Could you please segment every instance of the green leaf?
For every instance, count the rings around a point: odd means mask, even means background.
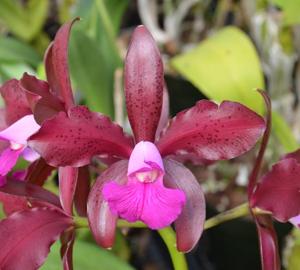
[[[294,151],[299,148],[299,145],[294,136],[290,128],[287,124],[285,120],[276,112],[272,111],[272,127],[273,131],[278,139],[285,149],[286,152],[290,152]]]
[[[122,65],[115,39],[119,29],[122,16],[128,3],[128,0],[117,0],[105,1],[101,0],[96,6],[96,1],[78,1],[83,10],[83,20],[76,26],[72,32],[70,50],[70,60],[71,72],[73,80],[85,98],[87,104],[92,110],[99,111],[112,117],[114,113],[113,106],[114,76],[115,70]]]
[[[12,32],[17,36],[26,41],[30,41],[40,32],[47,17],[49,4],[48,0],[30,0],[27,2],[27,6],[23,7],[17,1],[7,0],[0,0],[0,18],[3,22],[9,29]]]
[[[258,88],[264,88],[263,76],[257,53],[251,41],[244,32],[235,27],[226,27],[201,43],[195,48],[188,52],[178,56],[172,59],[171,64],[177,71],[191,82],[202,92],[208,97],[219,102],[223,100],[231,100],[240,102],[260,113],[263,111],[263,102],[261,96],[253,89]]]
[[[105,52],[100,49],[96,41],[92,39],[80,29],[74,29],[72,32],[70,45],[69,60],[72,78],[76,85],[83,94],[87,104],[91,110],[98,111],[111,116],[113,115],[113,88],[112,90],[113,75],[104,59]]]
[[[34,67],[37,67],[42,60],[40,56],[38,55],[34,49],[25,43],[21,42],[14,38],[8,37],[0,37],[0,63],[7,62],[24,62]]]
[[[132,270],[134,269],[125,262],[121,260],[112,253],[99,247],[94,244],[86,242],[79,240],[75,241],[73,257],[74,263],[74,269],[81,270],[85,269],[90,270],[94,270],[98,269],[105,270]],[[61,264],[59,252],[60,247],[60,243],[56,242],[51,248],[51,251],[49,255],[45,264],[41,268],[41,270],[54,270],[61,269]]]
[[[23,63],[2,63],[4,64],[0,64],[0,83],[2,83],[7,80],[14,78],[19,79],[21,78],[24,72],[28,72],[29,73],[34,74],[34,70],[30,67],[27,65]]]
[[[283,12],[283,24],[286,25],[290,25],[299,24],[300,22],[300,15],[299,17],[300,9],[300,0],[271,0],[274,4],[281,8]]]

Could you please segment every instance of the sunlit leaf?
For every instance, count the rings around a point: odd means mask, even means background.
[[[240,29],[233,27],[227,27],[200,43],[197,47],[190,51],[174,58],[171,63],[176,70],[190,81],[202,92],[208,97],[217,101],[227,100],[238,101],[259,112],[263,112],[263,102],[260,96],[254,89],[257,88],[264,88],[263,76],[258,56],[250,39]]]
[[[271,0],[274,4],[281,8],[283,13],[283,22],[285,25],[289,25],[298,24],[300,23],[300,15],[299,17],[300,9],[300,0]]]
[[[76,240],[74,247],[74,253],[73,257],[75,270],[90,269],[113,270],[132,270],[134,269],[125,262],[116,257],[112,252],[102,249],[94,244],[82,241],[83,240]],[[59,241],[51,247],[51,251],[45,264],[41,268],[41,270],[55,270],[60,269],[61,263],[59,253],[60,245]]]
[[[41,30],[48,14],[49,0],[31,0],[27,1],[27,5],[23,8],[17,1],[5,0],[0,0],[0,18],[3,22],[9,29],[12,32],[17,36],[24,40],[29,41],[33,39]]]

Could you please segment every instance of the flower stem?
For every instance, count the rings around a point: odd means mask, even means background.
[[[218,225],[224,222],[235,219],[241,217],[246,216],[250,214],[249,206],[248,203],[245,203],[227,211],[221,213],[205,221],[204,229],[208,229]]]
[[[166,228],[158,231],[158,232],[166,245],[170,255],[173,264],[174,270],[188,270],[186,259],[184,254],[178,251],[177,252],[176,243],[176,238],[175,233],[171,227]]]

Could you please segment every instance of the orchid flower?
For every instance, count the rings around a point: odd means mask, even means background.
[[[263,118],[239,103],[226,101],[219,105],[207,100],[201,100],[193,107],[180,113],[172,119],[159,136],[156,135],[162,109],[164,81],[163,76],[163,66],[159,51],[151,35],[144,26],[138,26],[134,32],[125,62],[125,91],[128,116],[134,135],[134,140],[123,132],[122,128],[100,113],[91,112],[85,106],[73,106],[66,112],[61,112],[52,118],[43,122],[40,130],[29,139],[29,145],[36,151],[52,166],[71,166],[79,167],[89,164],[92,157],[105,155],[120,159],[105,170],[98,178],[91,191],[88,202],[88,216],[91,229],[98,243],[105,248],[113,245],[116,223],[119,217],[131,222],[141,220],[153,229],[159,229],[167,226],[174,222],[177,235],[177,248],[181,251],[189,251],[194,247],[201,235],[205,218],[205,203],[203,191],[192,173],[182,164],[174,159],[181,156],[212,161],[235,158],[253,147],[265,129],[265,124]]]

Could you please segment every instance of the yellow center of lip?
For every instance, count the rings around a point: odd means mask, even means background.
[[[159,175],[159,171],[154,169],[154,170],[142,172],[137,172],[135,175],[136,178],[141,182],[147,183],[152,182],[153,182],[157,179]]]

